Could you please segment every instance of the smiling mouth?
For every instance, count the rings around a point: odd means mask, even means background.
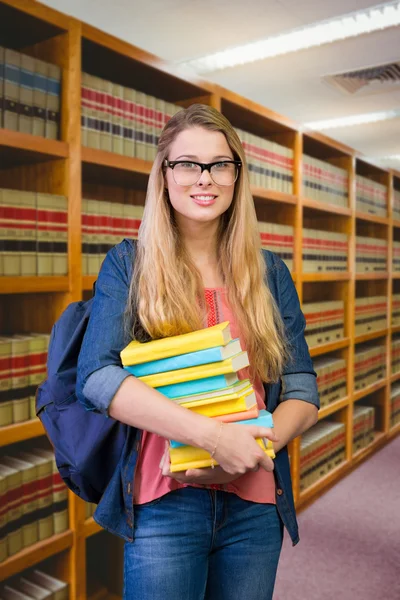
[[[218,197],[215,195],[192,195],[191,197],[197,202],[203,203],[207,203],[215,201],[215,199]]]

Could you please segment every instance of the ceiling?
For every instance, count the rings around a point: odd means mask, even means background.
[[[173,63],[178,63],[231,47],[283,33],[299,27],[378,5],[380,0],[248,0],[204,0],[200,2],[184,0],[112,0],[42,0],[42,3],[79,19]],[[330,44],[207,74],[204,79],[215,82],[294,120],[300,126],[307,122],[381,111],[400,109],[400,85],[382,86],[372,91],[361,90],[351,94],[327,83],[325,77],[388,63],[400,61],[400,26]],[[387,121],[328,130],[322,132],[371,157],[383,157],[400,153],[400,116]],[[400,171],[400,160],[382,161],[377,163]]]

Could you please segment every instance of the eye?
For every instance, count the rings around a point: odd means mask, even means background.
[[[182,162],[175,165],[179,168],[188,169],[197,169],[198,167],[199,166],[195,163],[191,162]]]
[[[227,162],[220,162],[214,164],[214,168],[217,170],[225,170],[231,168],[233,165],[231,163]]]

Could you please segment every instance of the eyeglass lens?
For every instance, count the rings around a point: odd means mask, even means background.
[[[194,185],[200,179],[201,173],[201,168],[198,164],[187,162],[189,163],[179,163],[174,166],[173,170],[173,174],[175,181],[178,185]],[[213,165],[210,170],[211,177],[215,184],[223,186],[227,186],[231,185],[236,181],[237,175],[237,167],[234,163],[221,162]]]

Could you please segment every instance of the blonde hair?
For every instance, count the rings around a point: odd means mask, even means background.
[[[204,328],[207,309],[204,297],[204,288],[201,276],[184,247],[175,222],[173,211],[165,189],[163,166],[171,145],[179,133],[189,128],[198,127],[223,133],[235,158],[242,162],[231,206],[221,217],[218,235],[218,256],[220,271],[223,277],[230,305],[245,343],[250,360],[252,378],[256,375],[265,381],[277,381],[288,357],[284,333],[284,326],[273,297],[265,280],[265,264],[261,251],[260,239],[253,199],[251,194],[244,152],[238,136],[229,121],[217,110],[206,105],[194,104],[174,115],[166,125],[159,139],[157,155],[150,174],[142,223],[139,232],[136,255],[128,302],[128,314],[132,337],[141,341],[177,335]]]

